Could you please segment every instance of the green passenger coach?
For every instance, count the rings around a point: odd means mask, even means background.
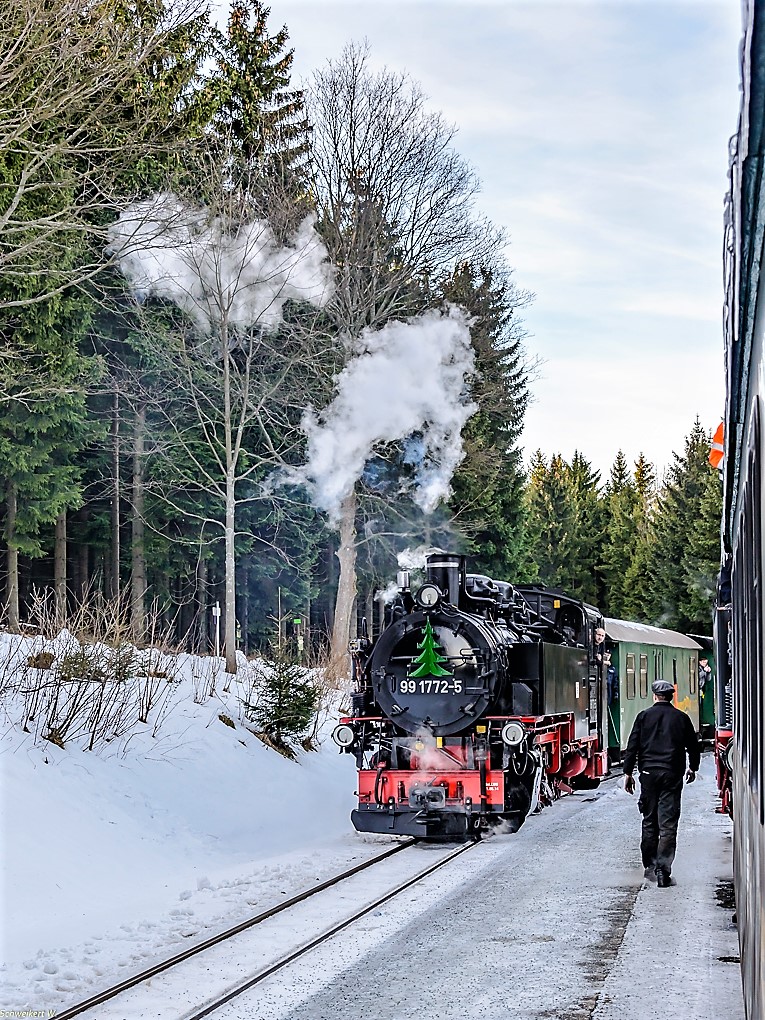
[[[699,654],[703,647],[697,641],[676,631],[625,621],[605,618],[606,649],[611,652],[611,664],[615,667],[618,683],[608,705],[609,753],[610,760],[619,760],[626,747],[633,724],[638,713],[653,704],[652,683],[658,678],[675,684],[675,706],[689,715],[697,732],[700,726],[699,707],[698,672]]]

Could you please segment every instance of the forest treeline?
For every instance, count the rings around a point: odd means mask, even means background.
[[[558,585],[618,616],[708,633],[719,546],[719,479],[707,462],[709,437],[697,421],[663,480],[642,457],[633,467],[619,454],[607,480],[594,472],[583,451],[568,462],[537,453],[524,468],[521,445],[530,371],[520,312],[531,297],[516,286],[504,258],[504,236],[476,207],[479,180],[454,147],[454,129],[429,110],[416,82],[400,72],[373,69],[365,46],[350,45],[299,90],[292,83],[287,29],[269,26],[270,11],[257,0],[235,0],[221,29],[194,0],[20,0],[8,8],[0,33],[0,486],[2,494],[4,623],[15,631],[45,612],[63,624],[85,600],[119,602],[137,642],[159,624],[178,645],[209,649],[216,604],[229,668],[237,645],[248,651],[282,645],[298,630],[310,646],[341,654],[361,615],[374,616],[373,593],[387,584],[402,550],[438,546],[470,553],[472,567],[497,577]],[[338,401],[397,321],[414,324],[400,356],[438,329],[454,337],[449,354],[413,372],[388,360],[349,426]],[[396,379],[407,372],[414,405],[442,375],[452,384],[459,355],[466,383],[453,402],[429,400],[412,426],[395,402]],[[435,509],[424,505],[421,484],[449,468],[451,495]],[[332,490],[342,458],[361,466],[345,489]],[[319,456],[332,426],[333,457]],[[459,346],[469,323],[469,351]]]

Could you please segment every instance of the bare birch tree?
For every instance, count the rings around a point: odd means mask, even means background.
[[[100,272],[109,216],[124,203],[125,179],[142,158],[177,147],[176,118],[183,116],[183,96],[171,112],[149,99],[149,81],[163,88],[162,74],[173,75],[170,41],[203,13],[200,0],[175,0],[169,8],[154,3],[148,19],[106,0],[18,0],[4,5],[0,36],[0,282],[14,285],[0,290],[0,308],[11,308],[41,301]]]
[[[201,529],[220,529],[225,547],[225,652],[227,672],[236,672],[236,559],[237,509],[250,501],[275,499],[261,484],[266,473],[295,461],[303,438],[297,426],[319,359],[311,348],[314,331],[284,326],[283,312],[286,302],[308,302],[321,307],[332,290],[325,249],[307,218],[289,243],[279,244],[269,223],[254,215],[247,196],[252,191],[262,198],[262,187],[251,188],[251,168],[239,172],[234,157],[221,160],[219,146],[208,154],[204,187],[208,205],[191,207],[167,193],[131,207],[115,225],[111,243],[136,294],[163,299],[185,312],[185,318],[145,318],[145,351],[162,369],[165,389],[145,393],[146,410],[164,424],[176,479],[187,491],[205,493],[204,509],[195,514],[186,504],[176,507],[185,515],[196,516]],[[134,604],[133,622],[139,618]]]
[[[476,174],[453,147],[455,131],[439,114],[429,111],[421,88],[404,73],[370,69],[368,47],[352,44],[315,74],[307,95],[308,114],[313,127],[313,163],[315,198],[321,230],[337,272],[336,290],[327,310],[350,355],[354,340],[364,328],[378,329],[391,319],[411,315],[429,304],[434,283],[463,261],[497,263],[503,240],[501,233],[476,211],[475,198],[480,186]],[[340,664],[346,657],[356,590],[356,493],[349,490],[342,504],[338,553],[340,568],[331,650],[332,659]]]

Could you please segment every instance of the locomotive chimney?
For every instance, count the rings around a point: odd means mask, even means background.
[[[452,605],[459,606],[460,602],[460,594],[464,587],[465,566],[464,557],[445,553],[437,553],[427,557],[427,579],[438,586]]]

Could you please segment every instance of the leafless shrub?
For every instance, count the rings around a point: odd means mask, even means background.
[[[206,661],[197,659],[192,666],[192,676],[193,698],[194,703],[202,705],[215,694],[215,690],[220,660],[211,658]]]
[[[92,591],[67,622],[68,628],[59,632],[54,603],[50,593],[33,593],[30,617],[38,634],[31,652],[13,665],[23,706],[22,727],[37,740],[43,739],[63,747],[67,743],[82,742],[86,749],[92,750],[125,735],[138,723],[148,724],[151,711],[156,711],[153,736],[169,710],[169,697],[178,674],[177,657],[169,648],[167,637],[158,627],[158,612],[152,615],[150,632],[159,646],[140,650],[129,639],[129,603],[127,599],[109,600]],[[13,669],[9,661],[0,664],[0,680]]]
[[[312,724],[302,743],[303,748],[308,751],[317,750],[320,745],[320,735],[330,717],[337,709],[339,699],[347,695],[348,691],[347,677],[338,677],[337,672],[331,668],[332,664],[328,663],[325,668],[318,668],[313,671],[313,679],[317,692],[316,708]]]
[[[10,643],[3,647],[2,654],[0,654],[0,700],[18,692],[20,685],[19,670],[21,666],[25,651],[25,646],[20,638],[13,638]]]

